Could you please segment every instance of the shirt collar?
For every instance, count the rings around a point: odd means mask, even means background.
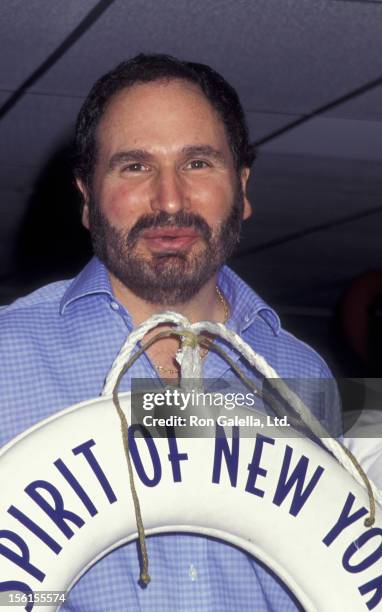
[[[113,293],[108,273],[105,267],[98,258],[93,257],[90,261],[70,284],[63,296],[60,303],[60,313],[65,315],[65,311],[68,306],[79,299],[94,295],[105,294],[113,299]]]
[[[281,326],[279,318],[275,311],[266,304],[236,273],[227,266],[223,266],[219,272],[218,279],[219,286],[230,305],[231,315],[228,325],[238,333],[242,332],[251,325],[257,316],[261,317],[270,327],[275,335],[279,334]],[[105,294],[111,299],[115,299],[107,270],[97,257],[93,257],[90,261],[69,286],[62,297],[60,305],[60,313],[64,314],[67,307],[74,302],[79,299],[94,295]]]
[[[218,277],[218,282],[219,286],[229,303],[231,310],[231,317],[227,325],[240,334],[251,325],[258,316],[270,327],[274,335],[279,335],[281,328],[280,320],[276,312],[269,306],[232,270],[227,266],[223,266],[220,271]]]

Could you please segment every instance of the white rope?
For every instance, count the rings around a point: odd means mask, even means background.
[[[154,315],[139,325],[127,338],[111,367],[101,394],[103,396],[111,396],[118,377],[125,363],[129,360],[134,349],[137,343],[140,342],[147,333],[162,323],[172,323],[175,330],[183,329],[187,331],[192,331],[192,326],[186,317],[178,313],[170,311],[166,311],[162,313]],[[197,381],[202,379],[202,369],[199,348],[195,351],[192,347],[188,347],[182,345],[182,350],[177,356],[177,360],[181,367],[182,376],[184,380],[193,379]]]
[[[191,324],[186,317],[174,312],[167,311],[158,315],[154,315],[137,327],[128,337],[121,349],[113,364],[106,380],[102,395],[111,395],[119,374],[129,358],[136,344],[152,329],[161,323],[172,323],[177,332],[185,331],[187,333],[192,332],[197,336],[203,332],[207,332],[219,336],[228,342],[254,367],[266,378],[270,380],[271,384],[295,411],[311,431],[320,438],[323,444],[336,458],[340,463],[355,479],[361,485],[366,488],[364,481],[340,443],[334,439],[302,401],[296,393],[290,389],[263,357],[255,352],[237,333],[226,328],[224,324],[204,321]],[[187,383],[195,390],[195,383],[202,378],[202,368],[199,347],[192,348],[182,337],[181,346],[176,358],[180,366],[180,378],[182,386],[187,390]],[[370,481],[374,497],[382,506],[382,492]]]

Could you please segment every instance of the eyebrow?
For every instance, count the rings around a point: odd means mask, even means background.
[[[202,145],[191,145],[187,146],[182,149],[182,153],[187,157],[198,157],[198,156],[211,158],[220,163],[224,165],[227,163],[225,155],[220,151],[209,145],[200,144]]]
[[[124,163],[131,162],[139,162],[143,163],[152,161],[155,157],[150,153],[143,149],[132,149],[130,150],[118,152],[111,157],[108,164],[109,169],[112,170]],[[187,145],[181,149],[181,154],[187,157],[207,157],[213,159],[222,165],[227,165],[227,161],[226,158],[222,152],[209,145],[203,144],[196,145]]]
[[[130,162],[132,161],[145,163],[144,162],[152,161],[153,157],[149,152],[141,149],[133,149],[126,151],[122,151],[115,154],[110,158],[108,166],[110,170],[115,168],[124,163]]]

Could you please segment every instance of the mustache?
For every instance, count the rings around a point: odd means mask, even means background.
[[[142,216],[134,225],[130,230],[127,237],[127,242],[128,246],[133,247],[143,230],[170,227],[185,228],[192,228],[198,232],[206,242],[210,241],[212,233],[211,229],[205,220],[199,215],[195,213],[191,213],[181,210],[174,214],[170,214],[164,211],[154,214],[147,214]]]

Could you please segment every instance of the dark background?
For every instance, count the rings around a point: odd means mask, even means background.
[[[80,225],[78,199],[73,187],[68,149],[77,112],[92,83],[115,64],[139,52],[163,52],[212,65],[238,89],[246,112],[253,140],[258,143],[258,155],[249,191],[255,214],[245,227],[241,249],[230,265],[279,312],[283,325],[319,350],[338,376],[380,376],[382,369],[380,298],[382,291],[382,213],[382,2],[378,0],[145,0],[80,0],[4,0],[0,6],[0,118],[0,304],[4,304],[48,281],[73,276],[90,256],[89,238]]]

